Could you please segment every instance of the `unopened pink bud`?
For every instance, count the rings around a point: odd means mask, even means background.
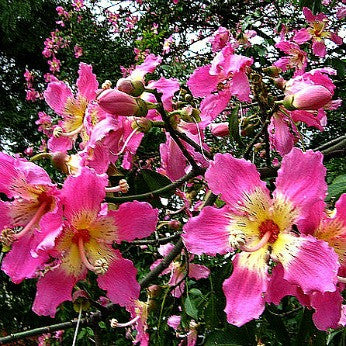
[[[140,81],[131,81],[130,79],[122,78],[118,80],[117,84],[117,88],[118,90],[123,92],[132,96],[140,96],[144,91],[144,84]]]
[[[330,91],[326,88],[320,85],[311,85],[301,90],[295,94],[286,96],[283,101],[283,105],[289,110],[293,110],[297,109],[304,110],[317,110],[321,108],[331,101],[332,95]]]
[[[283,77],[280,77],[272,79],[274,80],[274,85],[278,88],[282,90],[285,88],[286,81]]]
[[[228,124],[227,122],[223,122],[221,123],[211,124],[210,127],[211,132],[214,136],[223,137],[227,136],[229,135],[229,131]]]
[[[69,161],[70,157],[66,153],[60,152],[54,152],[56,153],[52,154],[51,160],[55,168],[59,169],[61,171],[66,174],[69,172],[67,162]]]
[[[175,230],[179,230],[181,227],[181,222],[180,222],[177,220],[171,220],[168,225],[169,227],[170,228]]]
[[[99,105],[103,110],[112,115],[117,116],[145,116],[147,113],[147,107],[145,101],[141,99],[133,97],[125,93],[115,89],[107,89],[99,95],[98,100]]]

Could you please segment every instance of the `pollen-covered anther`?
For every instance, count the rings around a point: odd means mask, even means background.
[[[123,193],[127,193],[129,189],[129,186],[126,180],[125,179],[121,179],[119,182],[120,191]]]
[[[95,260],[94,267],[95,267],[94,272],[98,275],[102,275],[106,273],[109,267],[109,265],[107,261],[103,258],[102,258]]]
[[[229,234],[229,240],[230,246],[234,248],[238,248],[243,245],[245,244],[246,238],[245,234],[240,230],[231,230]]]
[[[59,126],[58,126],[54,128],[53,132],[53,136],[57,138],[59,138],[63,133],[63,129]]]
[[[344,277],[339,276],[337,277],[339,282],[342,283],[346,284],[346,278]]]
[[[5,228],[4,230],[3,228],[0,238],[0,242],[4,245],[8,247],[10,247],[13,242],[15,239],[15,232],[13,229],[9,228]]]
[[[112,85],[112,82],[110,80],[106,80],[102,85],[102,89],[110,89]]]

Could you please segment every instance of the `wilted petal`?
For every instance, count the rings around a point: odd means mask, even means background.
[[[188,276],[197,280],[201,279],[206,278],[209,276],[210,272],[209,268],[203,265],[190,263],[189,266],[189,272]]]

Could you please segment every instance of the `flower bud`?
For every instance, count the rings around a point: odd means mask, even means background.
[[[143,93],[145,88],[143,82],[138,80],[131,81],[130,79],[122,78],[118,80],[117,85],[117,89],[123,92],[132,96],[139,96]]]
[[[149,132],[149,131],[152,127],[152,121],[148,119],[144,118],[139,118],[141,119],[137,119],[131,123],[131,127],[134,129],[138,128],[138,131],[145,133]]]
[[[281,69],[275,66],[269,66],[271,67],[264,68],[263,71],[271,77],[278,77],[279,75],[282,71]]]
[[[279,78],[274,78],[273,81],[274,81],[274,85],[278,88],[282,90],[284,90],[286,82],[284,78],[282,77],[277,77]]]
[[[101,108],[108,113],[115,116],[145,116],[148,110],[145,101],[141,99],[135,98],[125,93],[115,89],[107,89],[99,95],[98,99],[98,103]]]
[[[228,124],[227,122],[223,122],[221,123],[211,124],[210,127],[211,132],[214,136],[223,137],[227,136],[229,135],[229,131]]]
[[[312,85],[307,87],[292,95],[289,95],[284,98],[283,103],[284,107],[289,110],[294,110],[298,109],[303,110],[317,110],[321,108],[331,101],[332,95],[329,90],[321,85]]]
[[[181,222],[177,220],[172,220],[168,223],[168,227],[171,229],[175,230],[179,230],[181,227]]]
[[[67,164],[70,158],[66,153],[60,152],[56,152],[52,154],[51,159],[53,166],[61,171],[66,174],[70,173],[69,172]]]

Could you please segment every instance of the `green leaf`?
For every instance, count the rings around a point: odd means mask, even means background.
[[[158,173],[154,171],[146,169],[142,169],[135,179],[136,193],[144,193],[154,191],[162,188],[172,183],[170,179],[165,176]],[[172,191],[164,192],[158,195],[167,198],[171,196],[173,189]]]
[[[195,296],[201,296],[203,295],[201,291],[200,290],[196,288],[193,288],[189,290],[189,294]]]
[[[238,114],[239,112],[239,103],[232,111],[230,115],[228,120],[228,124],[230,135],[230,139],[235,141],[240,144],[241,144],[241,140],[239,132]]]
[[[198,309],[197,309],[194,301],[189,298],[191,297],[187,297],[185,300],[184,305],[186,314],[188,314],[188,315],[196,320],[198,319]]]
[[[336,199],[338,199],[341,195],[342,193],[346,193],[346,174],[342,175],[340,175],[335,178],[332,183],[328,187],[328,195],[326,199],[328,201],[330,201],[332,197]]]

